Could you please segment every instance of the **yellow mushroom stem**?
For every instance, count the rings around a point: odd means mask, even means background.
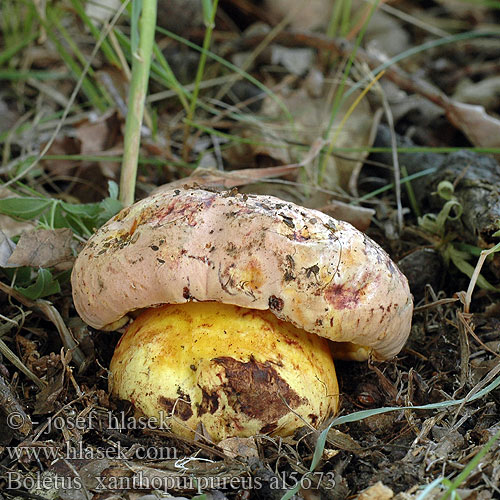
[[[205,431],[215,441],[234,436],[244,437],[258,434],[291,435],[298,428],[307,424],[317,427],[338,410],[338,388],[334,365],[327,340],[299,329],[278,319],[270,312],[211,302],[189,302],[184,304],[168,305],[146,310],[130,325],[117,346],[111,363],[109,380],[111,393],[117,398],[130,401],[138,414],[165,420],[167,418],[173,432],[182,436],[192,438],[195,431]]]

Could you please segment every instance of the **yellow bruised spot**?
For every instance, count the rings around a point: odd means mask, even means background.
[[[245,437],[258,434],[289,435],[306,423],[317,427],[338,410],[338,386],[333,362],[326,339],[308,333],[278,319],[270,312],[211,302],[189,302],[184,304],[168,305],[146,310],[130,325],[117,346],[110,367],[109,388],[115,397],[131,401],[138,413],[151,417],[168,418],[173,432],[185,437],[192,437],[201,424],[215,441],[234,436]]]

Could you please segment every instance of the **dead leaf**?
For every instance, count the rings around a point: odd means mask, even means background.
[[[287,164],[292,162],[286,142],[277,134],[270,130],[263,132],[258,138],[258,142],[240,143],[235,144],[224,151],[223,157],[232,168],[238,168],[256,165],[266,169],[268,164]],[[250,139],[256,135],[252,128],[246,129],[239,128],[233,132],[244,138]],[[265,107],[266,103],[262,106]]]
[[[121,120],[114,111],[101,116],[95,120],[86,120],[79,124],[75,129],[77,138],[80,142],[80,155],[119,156],[123,153],[123,147],[120,129],[121,124]],[[103,176],[107,178],[116,179],[120,165],[119,162],[99,161],[98,164]],[[122,94],[117,89],[113,92],[106,86],[112,95],[120,110],[124,105],[126,115],[126,106],[124,101],[120,107],[119,104],[122,100]],[[115,75],[112,71],[105,72],[101,71],[99,75],[101,81],[105,80],[104,75]],[[85,178],[89,178],[86,174],[81,176]],[[83,165],[89,165],[87,162]]]
[[[96,78],[106,89],[113,99],[115,105],[121,117],[126,117],[128,108],[127,99],[128,101],[129,80],[124,78],[123,71],[117,69],[117,68],[107,66],[96,72]]]
[[[332,0],[310,0],[306,2],[302,0],[265,0],[263,8],[276,23],[280,21],[289,14],[293,15],[289,21],[289,28],[299,30],[313,30],[323,28],[327,26],[332,7]]]
[[[6,264],[12,267],[26,266],[38,268],[39,267],[56,267],[61,270],[70,268],[73,260],[72,247],[72,231],[68,228],[52,230],[39,229],[23,233],[15,249]]]
[[[80,153],[79,141],[73,137],[63,137],[54,141],[47,152],[48,155],[61,155],[59,156],[75,155]],[[51,160],[44,160],[42,161],[48,173],[54,176],[67,176],[72,175],[75,169],[75,164],[74,160],[68,159],[53,159]]]
[[[122,152],[121,120],[115,111],[111,111],[93,120],[85,119],[75,125],[71,133],[54,141],[47,152],[48,155],[59,155],[63,156],[76,155],[83,155],[82,159],[78,161],[71,159],[60,159],[42,160],[43,167],[51,177],[51,181],[72,181],[75,185],[72,189],[71,195],[83,202],[92,202],[102,198],[106,191],[100,187],[106,184],[106,178],[115,179],[119,166],[119,162],[103,161],[96,162],[85,158],[93,155],[106,156],[119,156]]]
[[[0,228],[0,267],[17,267],[10,265],[7,263],[9,259],[16,247],[15,243],[11,239],[7,237]]]
[[[328,431],[327,440],[330,446],[333,446],[337,449],[333,451],[343,450],[351,453],[358,454],[362,454],[364,451],[361,445],[350,436],[349,435],[338,430],[333,428]]]
[[[366,98],[361,99],[339,131],[342,119],[355,100],[360,96],[355,92],[343,103],[337,114],[331,130],[329,139],[333,138],[335,133],[335,148],[360,148],[360,152],[350,152],[343,157],[329,157],[322,175],[321,187],[330,190],[341,188],[348,191],[350,178],[367,154],[363,149],[371,146],[373,141],[373,135],[372,131],[378,121]],[[293,142],[298,142],[311,145],[323,137],[330,119],[331,110],[324,96],[317,98],[312,97],[305,87],[290,91],[285,89],[279,97],[284,103],[294,119],[294,126],[292,130],[281,133],[281,138]],[[269,98],[266,98],[263,105],[264,115],[269,119],[279,123],[285,123],[286,119],[277,104]],[[310,166],[306,167],[312,180],[317,177],[317,167]],[[316,206],[326,202],[326,198],[314,195]],[[263,127],[263,136],[267,132]]]
[[[394,492],[390,488],[386,486],[380,481],[369,487],[359,494],[356,500],[391,500],[394,496]]]
[[[304,48],[290,48],[277,45],[273,45],[271,48],[271,64],[281,64],[288,72],[299,76],[305,74],[310,69],[313,64],[314,56],[314,52],[312,49]]]
[[[366,28],[364,39],[364,43],[368,52],[382,56],[391,57],[406,50],[410,47],[409,40],[409,32],[402,27],[402,22],[391,15],[377,9],[373,14]],[[363,8],[364,2],[356,2],[359,8]]]
[[[229,458],[243,457],[246,458],[258,458],[259,456],[256,444],[253,438],[245,438],[234,437],[230,438],[227,438],[219,442],[219,446]]]
[[[483,106],[467,104],[451,100],[449,100],[445,107],[446,111],[446,116],[453,125],[463,131],[468,138],[475,146],[489,148],[496,148],[500,147],[500,120],[492,116],[487,114]]]
[[[86,2],[85,7],[85,14],[93,20],[100,25],[105,24],[112,16],[121,5],[120,0],[101,0],[98,2]]]
[[[337,200],[333,200],[327,205],[317,209],[337,219],[348,222],[361,231],[366,231],[370,225],[372,218],[375,214],[375,209],[352,205]]]
[[[57,400],[64,387],[64,370],[61,370],[60,373],[50,380],[46,387],[39,392],[36,397],[36,401],[34,411],[33,413],[37,415],[41,415],[49,413],[53,411]]]
[[[76,129],[76,136],[80,141],[81,145],[80,150],[80,154],[85,155],[99,153],[103,151],[106,146],[109,127],[106,121],[102,120],[99,120],[94,122],[88,121],[81,123]]]
[[[463,103],[480,105],[488,109],[496,109],[500,103],[500,76],[491,76],[477,82],[472,81],[468,78],[465,78],[459,82],[453,95],[453,99]]]
[[[192,187],[207,188],[222,187],[228,189],[235,187],[247,185],[268,178],[276,177],[296,171],[301,165],[284,165],[280,166],[266,168],[246,169],[226,172],[214,169],[198,168],[193,172],[191,176],[184,178],[159,186],[152,191],[151,195],[170,190],[182,188],[194,188]]]

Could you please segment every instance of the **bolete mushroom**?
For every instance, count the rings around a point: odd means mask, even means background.
[[[115,329],[126,324],[131,313],[135,317],[117,346],[110,366],[109,383],[112,395],[132,402],[137,412],[150,416],[170,415],[173,432],[190,437],[201,424],[213,439],[266,433],[287,436],[306,423],[317,426],[338,410],[338,387],[330,347],[334,357],[362,360],[371,357],[381,360],[397,355],[409,335],[413,305],[406,278],[377,243],[345,222],[336,220],[320,212],[269,196],[211,192],[199,189],[174,190],[158,193],[122,210],[91,237],[77,259],[72,274],[73,296],[77,311],[86,322],[97,329]]]

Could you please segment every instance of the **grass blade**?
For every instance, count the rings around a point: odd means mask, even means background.
[[[141,16],[139,22],[139,28],[140,38],[138,44],[137,51],[133,52],[132,77],[129,93],[128,110],[126,121],[124,143],[124,152],[120,182],[120,200],[126,207],[134,202],[137,168],[137,163],[139,155],[141,132],[145,102],[147,92],[153,47],[156,22],[156,0],[143,0]],[[133,5],[140,1],[134,0]]]

